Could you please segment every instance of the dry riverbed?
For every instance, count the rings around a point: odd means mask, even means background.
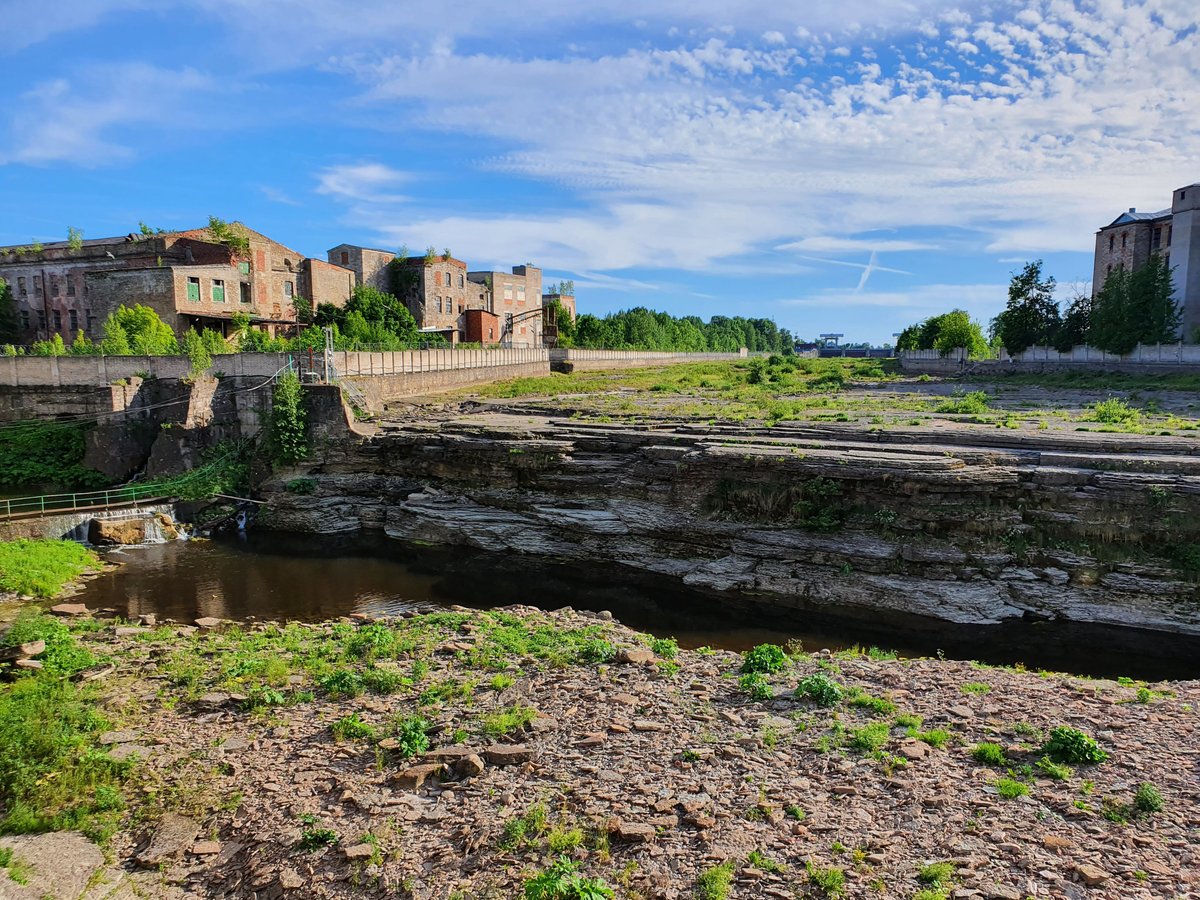
[[[1197,725],[1200,683],[1120,683],[935,660],[894,660],[883,655],[763,651],[751,660],[778,671],[745,675],[746,657],[726,652],[682,651],[595,614],[513,608],[501,612],[455,611],[389,622],[253,628],[94,625],[75,633],[96,662],[73,677],[91,686],[107,724],[91,738],[110,756],[128,760],[122,785],[126,809],[83,821],[106,838],[111,866],[95,861],[90,900],[135,888],[146,896],[511,898],[563,856],[587,879],[601,879],[619,897],[1127,898],[1192,896],[1200,882]],[[41,897],[38,879],[52,874],[33,838],[3,838],[19,869],[0,869],[0,897]],[[1098,763],[1055,764],[1042,748],[1059,725],[1093,736],[1107,758]]]

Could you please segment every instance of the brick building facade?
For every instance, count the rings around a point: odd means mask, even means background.
[[[59,333],[68,344],[80,333],[99,339],[104,319],[120,305],[142,304],[152,308],[179,333],[190,327],[209,327],[228,335],[233,315],[240,312],[248,315],[256,326],[271,332],[296,323],[295,297],[300,296],[316,302],[344,303],[353,285],[353,273],[318,260],[308,260],[294,250],[235,223],[236,232],[246,240],[245,251],[220,242],[207,228],[158,234],[136,234],[77,243],[59,242],[31,247],[0,248],[0,277],[12,286],[23,344]]]
[[[1175,301],[1182,311],[1181,337],[1188,342],[1200,342],[1200,182],[1174,190],[1171,208],[1147,213],[1131,208],[1096,233],[1092,294],[1097,295],[1111,271],[1122,269],[1130,272],[1145,264],[1152,254],[1158,253],[1172,270]]]

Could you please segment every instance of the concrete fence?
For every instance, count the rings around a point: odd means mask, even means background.
[[[680,363],[710,361],[726,361],[747,358],[749,352],[743,347],[738,353],[689,353],[683,352],[570,349],[553,349],[549,351],[550,366],[556,371],[565,372],[644,367]]]
[[[944,355],[936,350],[912,350],[898,351],[901,369],[906,372],[932,374],[950,374],[970,370],[975,373],[996,372],[1033,372],[1079,370],[1089,369],[1136,374],[1152,372],[1187,372],[1200,373],[1200,344],[1171,343],[1167,344],[1139,345],[1128,354],[1120,355],[1083,345],[1062,352],[1050,347],[1034,346],[1012,356],[1002,350],[998,359],[970,360],[964,348],[955,349]]]

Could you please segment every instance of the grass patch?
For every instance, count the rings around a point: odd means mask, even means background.
[[[1022,782],[1012,778],[1006,777],[1002,777],[996,780],[995,785],[998,795],[1004,799],[1015,799],[1029,794],[1029,786]]]
[[[536,710],[530,707],[512,706],[505,709],[485,716],[482,723],[484,733],[491,737],[503,737],[522,729],[533,721],[537,714]]]
[[[970,752],[973,759],[980,763],[991,766],[1004,766],[1009,763],[1002,747],[998,743],[983,742],[975,745]]]
[[[734,861],[730,860],[703,871],[697,878],[695,895],[698,900],[726,900],[729,896],[732,887],[734,870]]]
[[[99,561],[96,554],[80,544],[70,541],[20,539],[13,541],[0,542],[0,590],[42,598],[53,598],[70,582],[82,574],[97,567]]]

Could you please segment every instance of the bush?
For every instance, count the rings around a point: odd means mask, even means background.
[[[361,675],[351,670],[342,669],[331,673],[319,680],[320,686],[328,693],[331,698],[350,698],[360,696],[364,691],[364,683]]]
[[[1092,409],[1090,420],[1096,422],[1114,425],[1136,425],[1140,419],[1141,415],[1139,410],[1131,408],[1123,401],[1117,398],[1110,398],[1103,401],[1097,402]]]
[[[988,403],[989,399],[988,395],[982,391],[972,391],[944,402],[937,406],[935,411],[939,413],[962,414],[982,414],[989,411]]]
[[[578,657],[583,663],[600,664],[610,662],[616,655],[616,648],[609,642],[602,639],[591,639],[584,642],[578,651]]]
[[[431,746],[427,733],[430,723],[422,717],[416,716],[407,716],[396,719],[391,728],[392,734],[399,744],[398,752],[401,757],[408,758],[424,753]]]
[[[1150,782],[1142,782],[1135,793],[1134,808],[1140,812],[1147,814],[1160,812],[1164,807],[1164,801],[1159,791]]]
[[[740,671],[744,673],[752,673],[769,674],[778,672],[784,669],[788,662],[787,655],[781,647],[773,644],[761,644],[744,654]]]
[[[796,696],[808,699],[823,707],[832,707],[841,701],[843,694],[841,686],[823,673],[818,672],[808,676],[800,681],[795,692]]]
[[[697,900],[725,900],[729,895],[733,882],[734,862],[730,860],[706,870],[699,875],[696,882],[696,894]]]
[[[954,864],[949,862],[939,862],[923,865],[918,872],[917,879],[921,884],[937,887],[949,886],[956,870]]]
[[[1109,758],[1108,753],[1101,749],[1093,739],[1078,729],[1066,726],[1058,726],[1052,730],[1049,738],[1042,748],[1042,752],[1055,761],[1075,765],[1101,763]]]
[[[843,869],[836,867],[821,868],[817,866],[810,860],[806,865],[808,882],[822,892],[823,896],[827,898],[836,898],[841,896],[845,888],[845,874]]]
[[[369,723],[361,719],[358,713],[354,713],[335,722],[331,726],[331,730],[335,738],[340,741],[347,740],[369,740],[375,736],[375,728]]]
[[[274,458],[277,462],[287,465],[294,464],[308,455],[307,434],[307,411],[305,407],[303,389],[297,375],[290,371],[279,377],[275,388],[271,422],[270,441]]]
[[[998,795],[1004,799],[1017,799],[1015,798],[1029,794],[1029,788],[1026,784],[1011,778],[1003,777],[998,779],[995,783]]]
[[[768,681],[761,675],[757,673],[747,673],[739,677],[739,688],[754,701],[764,701],[772,699],[773,691]]]
[[[880,749],[887,743],[890,733],[890,725],[885,722],[876,722],[850,731],[850,745],[853,749],[866,753],[873,752]]]

